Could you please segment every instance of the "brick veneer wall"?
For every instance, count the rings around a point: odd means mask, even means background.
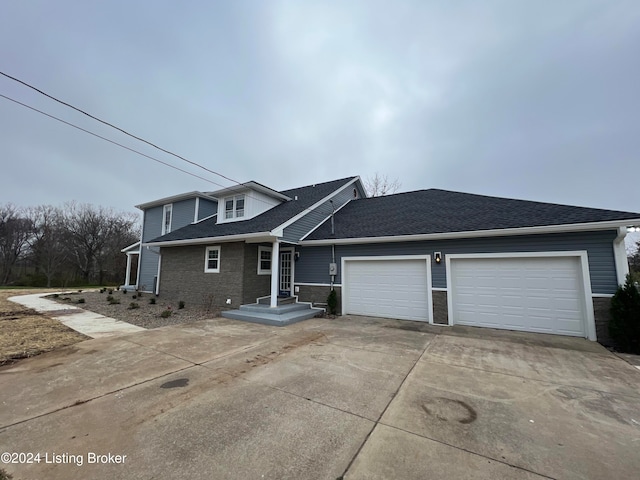
[[[160,289],[159,301],[176,302],[183,300],[188,305],[209,306],[227,309],[232,308],[238,308],[243,302],[243,276],[245,257],[245,244],[241,242],[220,244],[220,273],[204,273],[206,245],[171,247],[161,249],[162,258],[161,262]],[[230,305],[225,304],[228,297],[233,301]]]
[[[297,295],[300,302],[311,302],[315,304],[322,304],[322,308],[326,308],[327,298],[331,289],[329,286],[321,286],[295,285],[300,288],[298,292],[293,295]],[[337,304],[337,313],[341,314],[342,309],[341,296],[341,288],[337,286],[333,288],[336,290],[338,303]]]
[[[606,346],[613,347],[614,343],[609,335],[608,329],[608,325],[610,317],[610,311],[611,297],[593,297],[593,304],[597,339],[597,341],[601,344]]]
[[[433,315],[435,324],[448,324],[448,315],[447,292],[445,291],[432,291]]]
[[[256,302],[257,298],[270,295],[270,289],[271,275],[257,275],[258,265],[258,244],[245,244],[244,255],[244,260],[243,283],[244,289],[242,297],[242,303],[244,304]]]

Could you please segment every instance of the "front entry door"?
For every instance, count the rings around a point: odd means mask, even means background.
[[[292,296],[292,251],[288,250],[280,251],[280,277],[279,296]]]

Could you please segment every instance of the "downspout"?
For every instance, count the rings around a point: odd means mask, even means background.
[[[335,237],[335,225],[334,221],[335,207],[332,199],[328,201],[331,203],[332,208],[331,221],[331,235]],[[335,275],[330,275],[330,291],[334,289]],[[336,264],[335,257],[335,244],[332,244],[332,264]]]
[[[160,285],[161,265],[162,257],[161,248],[158,254],[158,267],[156,280],[155,291],[155,295],[157,296],[159,295]]]
[[[624,285],[627,276],[629,272],[629,268],[625,245],[625,239],[627,232],[627,227],[618,227],[618,233],[613,242],[614,255],[617,277],[617,281],[619,285]]]

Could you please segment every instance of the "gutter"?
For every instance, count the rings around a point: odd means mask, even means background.
[[[254,232],[254,233],[230,235],[224,236],[210,237],[190,239],[156,242],[148,242],[141,244],[144,246],[155,246],[162,247],[179,246],[203,244],[218,242],[227,242],[245,240],[255,240],[260,241],[259,239],[263,238],[267,241],[271,241],[278,238],[273,232]]]
[[[308,246],[319,245],[350,244],[384,243],[431,240],[506,236],[528,235],[552,233],[562,233],[614,229],[624,228],[626,233],[626,225],[640,224],[640,218],[635,219],[588,223],[554,225],[548,226],[523,227],[499,229],[423,234],[388,236],[347,238],[312,240],[300,240],[300,245]]]

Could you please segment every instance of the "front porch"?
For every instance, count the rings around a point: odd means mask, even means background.
[[[323,314],[325,310],[322,308],[313,307],[310,303],[299,303],[296,296],[292,297],[278,297],[276,300],[277,303],[275,307],[271,306],[271,297],[265,297],[258,299],[257,303],[242,305],[236,310],[230,310],[221,312],[222,317],[274,326],[284,326],[299,322]]]

